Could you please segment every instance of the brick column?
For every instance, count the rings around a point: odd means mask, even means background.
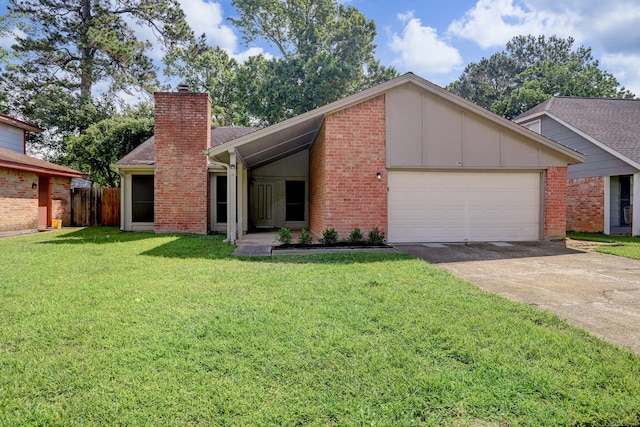
[[[207,159],[203,151],[210,147],[211,127],[211,103],[208,94],[199,94],[186,92],[176,93],[155,93],[155,136],[154,229],[157,233],[176,232],[185,232],[203,234],[208,233],[208,182]]]
[[[387,234],[387,187],[386,156],[385,97],[382,95],[329,115],[325,119],[324,127],[319,134],[310,152],[310,231],[318,237],[326,228],[334,228],[339,234],[340,238],[346,238],[353,229],[357,227],[366,235],[374,226]],[[376,177],[376,172],[381,172],[381,180]]]
[[[567,190],[567,167],[549,167],[546,172],[545,177],[545,195],[544,218],[544,238],[549,240],[562,239],[566,236]]]

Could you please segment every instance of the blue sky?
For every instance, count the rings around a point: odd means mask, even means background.
[[[512,37],[522,34],[571,36],[576,39],[576,45],[592,46],[594,55],[600,62],[601,68],[613,73],[622,84],[640,96],[640,0],[365,0],[340,0],[346,4],[353,5],[377,24],[376,54],[384,65],[393,65],[402,73],[411,71],[443,87],[457,78],[466,65],[501,50]],[[263,43],[256,43],[246,47],[242,42],[241,34],[227,19],[236,14],[230,0],[180,0],[189,22],[196,34],[205,33],[212,46],[218,45],[240,60],[257,53],[277,54],[276,50]],[[0,10],[4,9],[7,0],[0,0]],[[138,36],[152,38],[141,30]]]

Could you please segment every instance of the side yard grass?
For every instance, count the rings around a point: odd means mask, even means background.
[[[348,425],[508,426],[585,425],[636,426],[640,423],[640,357],[576,329],[552,314],[487,293],[441,270],[406,255],[373,253],[285,256],[270,258],[235,258],[220,236],[166,235],[127,233],[105,227],[58,231],[0,240],[0,425],[84,426],[89,425],[231,425]]]
[[[606,235],[599,233],[581,233],[571,232],[566,235],[570,239],[606,243],[606,245],[600,245],[596,246],[596,251],[598,252],[621,256],[634,259],[640,259],[640,237],[622,236],[616,236]]]

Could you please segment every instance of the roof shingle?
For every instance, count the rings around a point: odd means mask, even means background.
[[[152,136],[129,153],[115,163],[115,166],[129,166],[154,165],[155,152],[154,137]],[[215,127],[211,129],[211,136],[210,147],[216,146],[230,141],[244,135],[259,129],[254,127]]]
[[[580,131],[635,162],[640,163],[640,99],[617,99],[595,98],[563,97],[555,96],[515,118],[514,121],[521,122],[538,115],[546,113],[558,118]]]
[[[34,158],[18,152],[4,148],[0,148],[0,167],[19,170],[23,170],[57,176],[76,177],[86,178],[88,176],[83,173],[67,167],[51,163],[40,159]]]

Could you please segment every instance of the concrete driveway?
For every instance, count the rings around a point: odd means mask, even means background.
[[[608,341],[628,348],[640,355],[640,261],[565,247],[562,243],[544,242],[496,243],[399,245],[395,248],[446,269],[488,291],[551,311],[575,325],[583,328]]]

